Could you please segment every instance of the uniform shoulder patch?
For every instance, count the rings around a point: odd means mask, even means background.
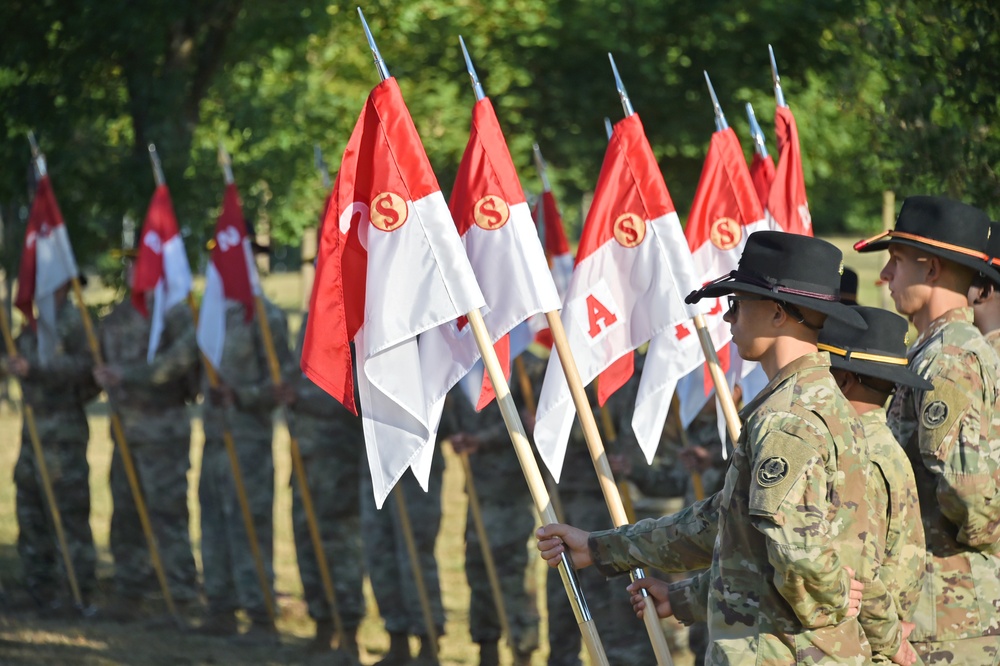
[[[771,456],[762,462],[758,468],[757,473],[757,483],[763,487],[771,487],[781,482],[788,475],[788,462],[783,456]]]
[[[778,513],[790,490],[819,455],[816,449],[808,442],[800,437],[778,430],[770,430],[753,448],[757,449],[749,492],[749,507],[751,515],[766,516],[773,516]]]
[[[925,405],[922,411],[921,418],[921,422],[924,427],[930,429],[936,429],[948,420],[949,406],[942,400],[932,400]]]

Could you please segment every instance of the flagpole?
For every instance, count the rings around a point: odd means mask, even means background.
[[[47,464],[37,430],[33,409],[26,398],[22,384],[21,393],[24,422],[27,426],[43,492],[49,509],[72,595],[77,609],[83,610],[84,606],[74,566],[69,552],[64,529],[52,485]],[[17,356],[18,352],[11,333],[10,323],[7,317],[5,307],[0,307],[0,327],[9,356]]]
[[[246,493],[241,467],[233,438],[229,432],[228,425],[224,425],[223,439],[232,468],[235,487],[256,572],[268,615],[272,623],[276,623],[277,615],[270,585],[268,581],[252,513]],[[233,184],[234,180],[229,155],[220,140],[218,148],[218,156],[226,185]],[[220,382],[217,371],[202,350],[201,354],[211,389],[219,388]],[[227,423],[225,412],[226,406],[221,406],[220,411],[223,415],[224,424]],[[193,309],[193,295],[189,294],[189,303]]]
[[[604,124],[607,136],[608,141],[612,140],[613,134],[613,125],[609,117],[604,117]]]
[[[675,392],[671,401],[669,412],[675,422],[675,426],[678,430],[680,442],[683,450],[689,448],[689,439],[680,414],[680,403],[678,394]],[[694,496],[696,501],[701,501],[705,496],[703,482],[701,474],[696,470],[691,470],[691,483]],[[723,443],[723,448],[725,447],[725,443]]]
[[[151,561],[169,613],[174,619],[176,623],[181,624],[165,574],[159,552],[155,535],[152,528],[146,504],[142,493],[130,448],[124,436],[124,430],[110,394],[105,392],[108,398],[110,420],[113,437],[117,442],[125,471],[147,543]],[[99,368],[104,365],[103,357],[90,315],[85,303],[79,278],[75,273],[71,279],[71,287],[75,296],[95,366]],[[41,177],[46,174],[45,158],[35,141],[33,133],[29,133],[28,137],[36,167]],[[63,256],[63,261],[69,262],[67,257]]]
[[[321,149],[319,144],[314,144],[314,163],[317,169],[321,174],[323,186],[325,190],[329,190],[332,185],[330,174]]]
[[[636,522],[636,515],[634,506],[627,480],[617,480],[616,485],[621,496],[627,520],[629,524]],[[606,404],[600,406],[601,424],[604,434],[605,439],[612,442],[617,439],[617,434],[612,415]]]
[[[466,314],[489,377],[494,387],[496,398],[506,426],[542,524],[549,524],[557,521],[551,499],[529,443],[503,370],[498,359],[480,310],[476,308]],[[564,552],[559,561],[558,570],[578,624],[583,642],[594,666],[607,666],[609,662],[569,557]],[[377,49],[366,25],[366,30],[373,52],[380,61]]]
[[[525,409],[534,417],[537,410],[536,401],[531,381],[522,358],[518,355],[513,362],[524,399]],[[557,486],[548,471],[544,469],[540,469],[553,506],[554,511],[558,521],[563,523],[565,515],[559,494]]]
[[[769,43],[768,48],[776,104],[780,107],[787,107],[782,88],[781,89],[780,79],[773,48]]]
[[[762,158],[768,158],[768,153],[766,147],[765,136],[761,127],[756,117],[752,104],[749,102],[746,103],[746,110],[750,127],[751,136],[754,143],[756,154]]]

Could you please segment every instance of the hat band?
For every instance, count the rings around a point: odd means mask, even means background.
[[[962,254],[985,261],[989,261],[989,257],[983,252],[941,241],[939,241],[915,234],[893,230],[890,230],[871,238],[857,242],[854,246],[854,250],[860,250],[867,246],[884,238],[888,237],[890,240],[896,238],[914,241],[933,247]]]
[[[819,342],[817,346],[819,350],[828,352],[843,357],[847,360],[856,359],[854,360],[870,361],[894,365],[908,366],[908,359],[904,357],[903,358],[848,350]]]
[[[799,289],[779,284],[777,280],[736,270],[731,272],[730,276],[741,282],[767,289],[778,294],[786,294],[833,302],[840,301],[839,289],[833,294],[827,294],[805,289]],[[807,287],[809,283],[796,283]]]

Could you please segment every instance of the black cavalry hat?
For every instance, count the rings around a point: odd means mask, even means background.
[[[818,348],[830,353],[832,367],[918,389],[931,390],[933,385],[908,367],[906,337],[908,329],[908,321],[894,313],[874,307],[851,306],[867,323],[868,329],[863,332],[836,321],[828,322],[820,332]]]
[[[986,252],[990,233],[989,218],[986,213],[973,206],[939,196],[911,196],[904,200],[894,229],[854,244],[854,249],[859,252],[886,250],[890,244],[895,243],[916,247],[926,252],[981,272],[988,259]]]
[[[990,224],[990,235],[988,240],[986,252],[987,258],[985,267],[981,267],[981,272],[989,279],[1000,287],[1000,222],[992,221]]]
[[[758,231],[749,236],[736,270],[709,283],[688,295],[685,302],[692,304],[704,298],[711,298],[739,291],[766,297],[816,311],[854,326],[865,329],[862,317],[838,301],[842,264],[842,252],[830,243],[816,238],[775,231]]]
[[[840,301],[846,305],[852,306],[857,304],[857,297],[859,282],[858,274],[852,269],[845,266],[842,273],[840,283]]]

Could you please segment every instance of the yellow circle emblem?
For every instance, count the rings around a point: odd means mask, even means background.
[[[644,220],[634,213],[624,213],[617,218],[613,225],[613,230],[614,236],[618,243],[624,247],[631,248],[638,246],[644,240],[646,233],[646,224]]]
[[[710,239],[714,246],[723,251],[727,251],[734,248],[739,244],[742,238],[743,228],[736,220],[726,217],[721,217],[713,222],[710,229]]]
[[[381,192],[372,199],[370,207],[370,215],[371,223],[377,228],[383,231],[390,232],[396,230],[404,224],[408,216],[408,208],[405,200],[398,194],[391,192]]]
[[[496,195],[486,195],[478,201],[473,208],[474,218],[476,225],[485,230],[493,230],[501,228],[508,220],[510,216],[510,210],[508,204],[500,197]]]

